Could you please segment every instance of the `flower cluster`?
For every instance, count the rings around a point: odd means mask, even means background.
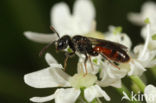
[[[53,57],[53,56],[48,53],[44,56],[49,66],[47,68],[31,73],[25,75],[24,78],[25,83],[35,88],[50,88],[63,87],[56,90],[54,94],[46,97],[34,97],[29,100],[36,102],[43,102],[50,101],[54,99],[56,103],[74,103],[78,101],[82,101],[79,103],[90,103],[94,101],[100,101],[98,97],[104,97],[108,101],[112,100],[105,91],[100,87],[112,86],[116,88],[121,88],[121,79],[125,77],[126,75],[130,76],[132,75],[141,76],[146,69],[146,68],[150,68],[156,66],[156,45],[153,45],[154,42],[156,42],[153,38],[154,33],[156,33],[153,28],[156,27],[156,20],[151,13],[150,24],[147,18],[146,22],[146,26],[142,29],[142,35],[145,39],[145,43],[140,45],[135,46],[133,52],[131,49],[132,42],[131,41],[127,34],[122,32],[122,27],[109,26],[109,31],[104,33],[98,32],[96,31],[95,10],[93,5],[90,0],[77,0],[74,5],[73,9],[73,13],[71,14],[68,6],[64,3],[59,3],[54,6],[51,11],[51,25],[54,27],[61,37],[67,34],[72,37],[75,35],[81,35],[96,38],[104,39],[119,43],[125,45],[128,49],[128,53],[131,58],[130,62],[126,63],[122,63],[118,65],[120,69],[118,69],[107,61],[104,61],[102,56],[91,57],[92,65],[89,60],[86,62],[88,74],[84,76],[85,68],[84,62],[85,60],[85,56],[81,54],[77,53],[79,60],[77,66],[77,72],[72,76],[69,75],[62,70],[63,69],[62,65],[57,62]],[[58,39],[57,35],[55,33],[51,34],[38,33],[29,31],[24,32],[24,34],[27,38],[36,42],[45,43],[49,43],[54,41]],[[131,13],[129,16],[129,19],[137,24],[143,24],[142,21],[144,21],[145,16],[149,16],[144,12],[151,11],[155,8],[156,10],[156,6],[152,3],[148,3],[143,6],[143,12],[144,13],[139,14],[135,14]],[[149,94],[149,85],[145,89],[145,94]],[[152,10],[149,10],[151,6]],[[155,90],[155,87],[152,88]],[[141,19],[137,18],[143,18]]]
[[[156,37],[155,39],[156,35],[156,16],[155,12],[156,8],[156,3],[152,2],[147,2],[143,4],[142,8],[140,13],[131,13],[128,15],[128,19],[135,24],[143,26],[142,30],[141,31],[141,35],[144,39],[145,40],[145,44],[141,44],[136,46],[134,49],[134,53],[137,54],[138,54],[138,60],[140,61],[144,68],[152,68],[156,66]],[[155,103],[156,101],[155,96],[156,98],[156,87],[155,87],[152,85],[147,85],[144,89],[144,95],[148,96],[149,97],[155,97],[153,98],[145,98],[147,102],[148,103]],[[146,25],[146,26],[143,25],[147,24]]]

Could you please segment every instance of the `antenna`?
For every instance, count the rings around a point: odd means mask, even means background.
[[[52,42],[47,45],[40,51],[39,56],[41,57],[43,54],[49,47],[50,46],[57,41],[54,41]]]
[[[47,45],[40,51],[39,56],[41,57],[43,54],[49,47],[50,46],[54,43],[57,42],[55,41],[57,40],[53,41]],[[50,26],[50,29],[54,32],[56,33],[60,40],[60,38],[59,33],[55,30],[53,26]]]
[[[53,26],[50,26],[50,29],[57,34],[57,35],[60,39],[59,33],[55,30]]]

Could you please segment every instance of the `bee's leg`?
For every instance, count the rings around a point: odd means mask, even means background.
[[[113,66],[120,70],[120,69],[116,64],[109,60],[107,61]]]
[[[67,62],[67,61],[69,57],[70,56],[66,56],[66,57],[64,61],[64,72],[66,70]]]
[[[107,57],[105,55],[101,54],[110,64],[120,70],[120,68]]]
[[[88,74],[87,67],[87,63],[86,65],[88,58],[87,54],[85,54],[86,57],[84,62],[85,70],[85,75],[84,76]]]
[[[93,64],[91,60],[91,56],[89,56],[89,60],[91,65],[92,70],[94,71],[94,69]]]
[[[67,62],[69,57],[73,56],[75,52],[70,53],[66,52],[65,55],[66,57],[64,61],[64,72],[66,70]]]

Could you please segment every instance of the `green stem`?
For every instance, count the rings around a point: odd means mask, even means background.
[[[150,68],[150,69],[156,79],[156,67],[152,67],[154,68]]]
[[[130,76],[130,79],[138,86],[142,93],[143,91],[144,93],[144,89],[146,86],[142,80],[137,76]]]
[[[97,97],[96,99],[95,99],[90,103],[101,103],[100,100],[99,101]]]
[[[123,97],[123,91],[126,93],[129,98],[131,98],[131,93],[130,92],[124,84],[122,84],[122,88],[116,88],[116,89]],[[129,103],[141,103],[138,101],[129,101]]]

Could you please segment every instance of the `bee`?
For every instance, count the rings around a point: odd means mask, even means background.
[[[63,51],[69,47],[72,51],[73,52],[66,52],[65,54],[66,58],[64,62],[64,70],[66,67],[66,63],[69,57],[72,57],[75,53],[76,52],[80,53],[85,55],[85,58],[84,63],[86,71],[87,71],[86,62],[87,62],[89,58],[91,63],[90,55],[91,56],[96,56],[100,55],[112,65],[119,69],[121,69],[118,67],[118,63],[124,63],[129,62],[130,58],[128,54],[127,53],[127,47],[121,44],[114,42],[106,40],[94,38],[82,36],[80,35],[76,35],[72,37],[68,36],[70,35],[65,35],[62,37],[60,37],[57,31],[51,26],[50,25],[50,29],[57,34],[57,35],[59,39],[55,41],[54,41],[46,46],[46,47],[41,50],[40,55],[42,55],[45,50],[52,44],[55,43],[56,47],[56,50],[61,51]]]

